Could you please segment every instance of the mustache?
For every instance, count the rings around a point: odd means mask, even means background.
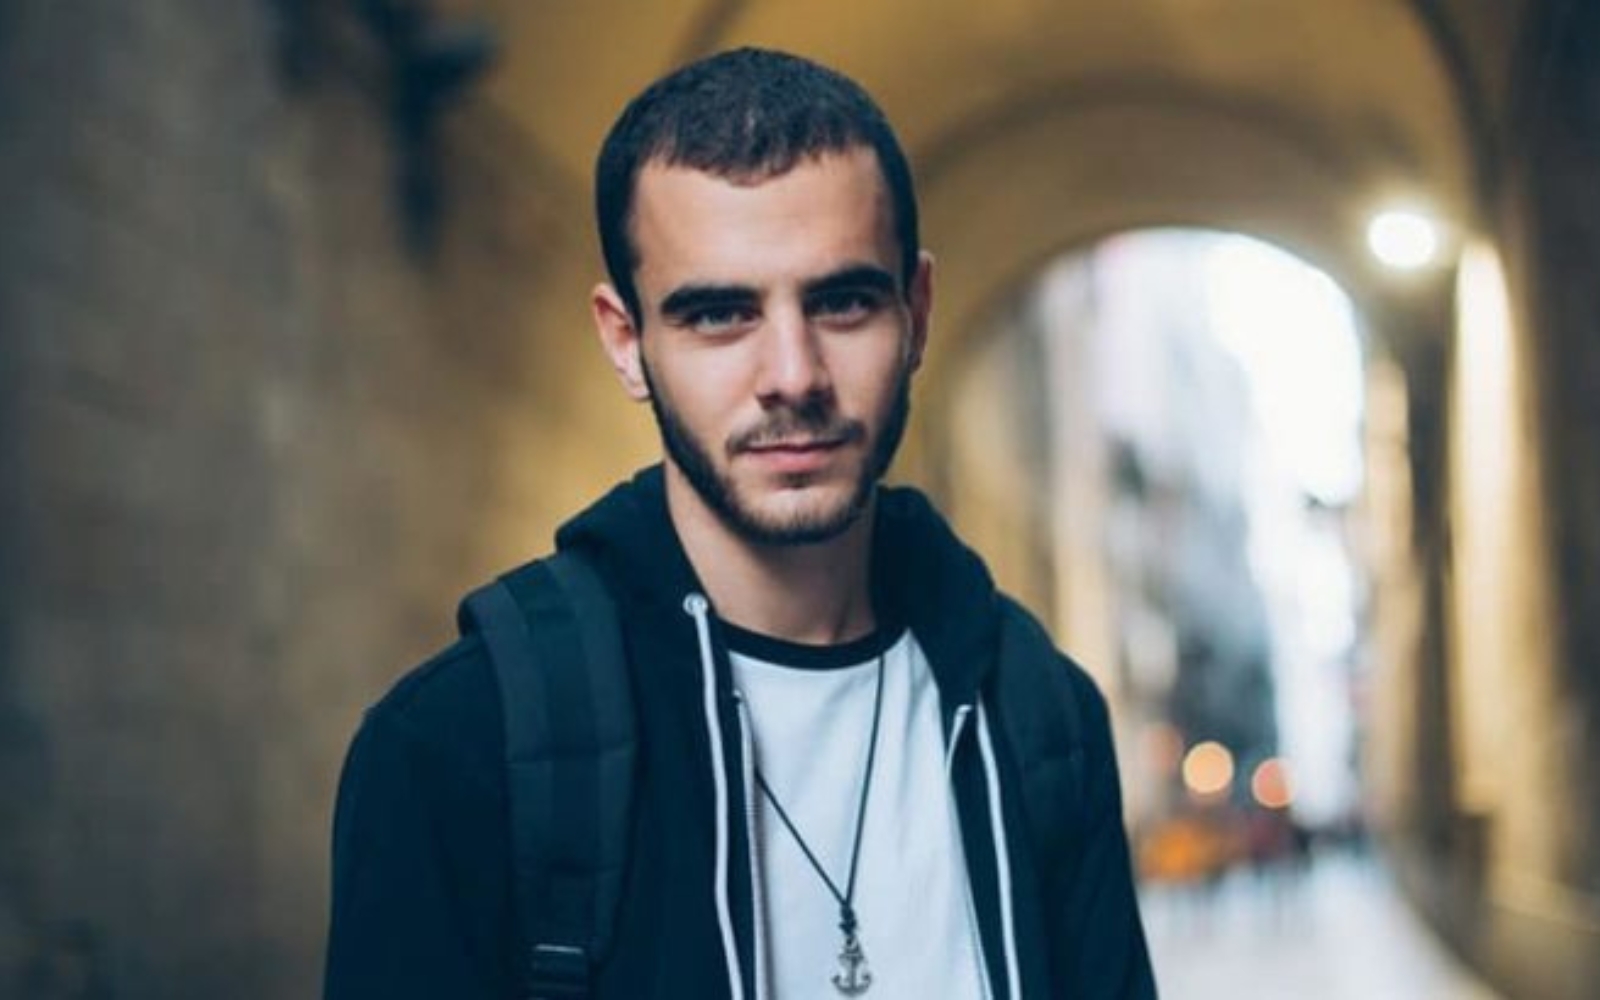
[[[861,421],[843,419],[835,412],[827,412],[814,407],[776,409],[756,425],[737,432],[728,439],[726,449],[730,456],[754,449],[798,442],[832,445],[856,443],[864,439],[867,430]]]

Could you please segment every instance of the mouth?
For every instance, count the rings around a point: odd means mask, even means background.
[[[752,452],[800,452],[835,448],[845,443],[845,438],[841,436],[826,438],[788,439],[754,442],[745,446],[745,450]]]
[[[817,471],[831,461],[835,453],[841,450],[847,442],[847,438],[829,438],[825,439],[802,439],[773,441],[748,445],[741,451],[776,472],[791,474]]]

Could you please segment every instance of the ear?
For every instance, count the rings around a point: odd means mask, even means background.
[[[908,294],[908,300],[911,322],[910,367],[913,372],[920,367],[925,351],[930,327],[933,298],[933,275],[934,257],[929,251],[921,250],[918,256],[918,261]]]
[[[617,292],[609,283],[601,283],[594,288],[591,299],[591,308],[598,336],[616,374],[628,396],[636,401],[643,401],[649,398],[649,388],[644,375],[639,332],[626,306]]]

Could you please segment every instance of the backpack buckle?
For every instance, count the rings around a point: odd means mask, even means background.
[[[580,947],[540,943],[531,949],[528,971],[527,1000],[586,1000],[590,997],[589,966],[587,953]]]

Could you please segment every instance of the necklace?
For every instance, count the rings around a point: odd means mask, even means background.
[[[844,938],[838,957],[839,970],[831,976],[831,981],[841,995],[854,997],[865,993],[872,983],[873,978],[857,933],[858,922],[853,903],[859,857],[863,836],[865,814],[872,781],[883,694],[884,654],[880,653],[877,662],[877,673],[873,712],[867,757],[858,806],[850,861],[845,889],[842,893],[813,852],[758,770],[756,780],[762,792],[797,845],[840,907],[839,927]]]

